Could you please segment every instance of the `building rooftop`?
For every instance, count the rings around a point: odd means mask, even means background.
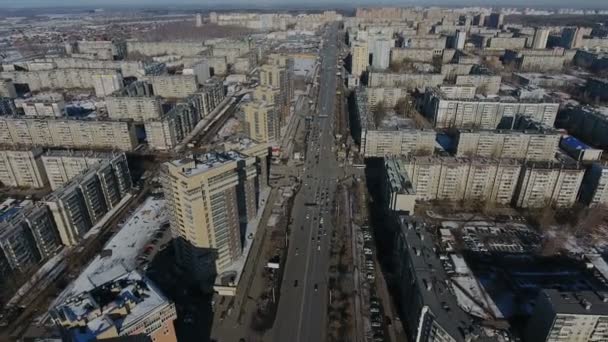
[[[406,194],[410,195],[415,194],[415,191],[405,169],[403,164],[402,159],[394,157],[385,158],[385,167],[388,177],[389,182],[391,187],[391,191],[397,193],[402,194]]]
[[[226,152],[213,152],[202,154],[192,155],[187,158],[176,160],[170,162],[173,166],[182,168],[182,174],[189,176],[195,175],[212,169],[232,162],[246,159],[248,157],[236,151],[228,151]]]
[[[540,294],[546,296],[556,313],[561,314],[592,315],[608,315],[608,293],[604,292],[588,291],[566,292],[553,289],[545,289]]]
[[[99,335],[111,328],[115,328],[119,334],[131,325],[161,307],[170,304],[169,300],[157,289],[153,283],[138,272],[133,271],[86,291],[69,298],[64,302],[53,308],[51,314],[55,321],[63,325],[68,331],[75,342],[87,342],[93,340]]]
[[[457,300],[451,290],[449,283],[449,277],[445,271],[436,251],[432,238],[419,223],[413,222],[404,217],[400,217],[402,233],[407,244],[409,267],[414,277],[413,281],[418,289],[420,305],[428,308],[437,323],[451,336],[457,341],[464,341],[468,335],[477,329],[471,317],[458,306]]]
[[[164,224],[168,223],[169,219],[165,201],[161,199],[155,199],[150,197],[130,216],[118,232],[104,246],[102,252],[95,257],[80,274],[58,297],[55,303],[59,303],[67,298],[90,290],[97,285],[107,282],[137,267],[137,258],[154,235]]]

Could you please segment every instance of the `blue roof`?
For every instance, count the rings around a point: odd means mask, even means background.
[[[582,142],[576,138],[572,136],[566,136],[561,139],[561,143],[567,148],[577,150],[586,149],[590,149],[591,147]]]
[[[0,213],[0,222],[8,221],[9,219],[18,213],[21,208],[22,207],[11,207],[4,211],[5,212]]]

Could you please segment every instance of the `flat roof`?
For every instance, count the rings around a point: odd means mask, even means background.
[[[585,291],[569,292],[552,289],[546,289],[541,292],[541,295],[544,295],[552,305],[557,314],[597,315],[608,316],[608,293],[592,291]]]

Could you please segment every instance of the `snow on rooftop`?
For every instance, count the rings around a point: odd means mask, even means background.
[[[67,298],[89,290],[101,284],[112,280],[136,268],[137,264],[136,259],[148,241],[152,239],[155,232],[164,224],[168,222],[169,218],[165,200],[149,197],[130,217],[121,228],[107,243],[102,250],[111,252],[109,253],[98,254],[88,266],[81,273],[58,297],[54,305],[63,301]]]

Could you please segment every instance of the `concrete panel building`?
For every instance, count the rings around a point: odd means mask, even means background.
[[[198,90],[198,83],[195,75],[160,75],[156,76],[149,76],[144,79],[152,84],[153,91],[154,95],[166,98],[185,98],[194,93]]]
[[[442,84],[444,80],[444,74],[407,73],[397,73],[375,72],[370,72],[368,82],[369,87],[396,87],[403,88],[409,91],[418,88],[436,87]]]
[[[557,152],[560,139],[560,133],[552,129],[541,128],[537,130],[459,130],[457,138],[457,147],[454,155],[461,157],[468,156],[468,157],[475,156],[490,158],[506,158],[537,161],[552,160]]]
[[[62,246],[51,214],[47,207],[39,203],[35,204],[29,201],[22,201],[8,200],[0,205],[0,284],[17,272],[24,272],[36,266],[39,262],[47,259],[55,254]]]
[[[62,94],[50,94],[47,96],[36,96],[29,98],[16,100],[15,105],[23,110],[24,115],[35,117],[62,117],[66,115],[65,110],[65,103]]]
[[[526,162],[523,166],[518,184],[517,196],[513,203],[518,207],[525,208],[542,208],[546,206],[565,207],[571,207],[576,202],[583,179],[585,173],[585,169],[577,163],[560,160],[548,162]]]
[[[121,90],[115,92],[106,98],[105,102],[109,118],[117,120],[120,119],[131,119],[137,121],[141,121],[158,118],[163,114],[163,100],[159,97],[154,95],[152,89],[152,85],[145,82],[137,81],[132,83],[127,87]]]
[[[108,211],[115,207],[131,188],[131,179],[125,155],[121,154],[110,160],[105,160],[92,166],[85,172],[77,176],[43,199],[52,212],[62,243],[68,246],[76,244],[93,226],[99,222]]]
[[[226,95],[222,81],[216,78],[212,78],[205,82],[200,89],[188,98],[188,102],[192,104],[198,113],[201,119],[208,115],[224,100]]]
[[[122,87],[122,76],[119,70],[111,69],[54,69],[50,70],[26,71],[4,71],[0,72],[0,79],[12,79],[15,84],[27,85],[30,91],[40,91],[46,89],[95,89],[97,96],[104,96]]]
[[[581,188],[580,198],[582,202],[592,207],[600,205],[608,205],[608,167],[603,163],[593,163],[586,171]]]
[[[573,292],[565,292],[553,289],[544,289],[538,294],[533,311],[524,331],[524,338],[529,341],[557,342],[562,341],[582,342],[587,341],[602,341],[608,339],[608,306],[606,299],[608,295],[602,292],[584,290]]]
[[[404,169],[412,183],[418,200],[426,201],[431,200],[441,200],[458,201],[463,200],[487,203],[509,204],[514,196],[518,178],[520,174],[521,166],[518,162],[508,159],[470,158],[440,157],[419,157],[412,156],[403,158]]]
[[[424,113],[436,128],[463,128],[494,129],[505,125],[500,123],[508,122],[507,128],[512,128],[518,116],[522,116],[549,127],[553,127],[559,107],[559,102],[547,97],[540,99],[517,99],[513,97],[490,97],[478,96],[473,99],[450,99],[439,89],[435,88],[426,92],[423,107]]]
[[[498,94],[502,80],[502,78],[500,75],[478,74],[470,74],[466,75],[455,75],[455,85],[472,85],[477,87],[477,92],[481,94],[490,95],[494,95]]]
[[[566,105],[559,113],[556,122],[556,127],[568,130],[568,133],[584,141],[595,148],[604,149],[608,149],[608,136],[606,133],[608,130],[608,107],[602,106],[588,106]]]
[[[30,150],[8,150],[0,151],[0,185],[11,187],[44,188],[48,183],[47,176],[41,158],[43,151],[41,148],[34,148]]]
[[[404,169],[401,159],[393,157],[384,158],[384,167],[383,192],[386,197],[385,199],[389,210],[396,212],[401,215],[413,215],[414,213],[416,197],[416,193],[408,176]]]
[[[194,102],[182,103],[177,105],[171,110],[160,118],[147,120],[144,125],[148,147],[155,150],[167,151],[171,149],[181,142],[194,129],[201,118]]]
[[[163,188],[170,210],[171,229],[175,241],[178,263],[189,270],[200,280],[215,274],[220,274],[242,255],[242,247],[241,224],[245,223],[255,215],[257,210],[257,195],[255,191],[258,180],[256,157],[243,155],[236,152],[225,152],[200,155],[163,164]]]
[[[167,41],[155,42],[133,41],[127,41],[127,49],[129,53],[137,52],[146,56],[178,55],[183,56],[195,56],[203,54],[209,49],[200,42],[173,42]]]
[[[391,52],[391,48],[394,47],[394,41],[391,39],[373,39],[371,42],[370,51],[372,55],[372,66],[377,69],[386,69],[389,67]]]
[[[97,148],[116,149],[126,151],[132,151],[137,145],[137,141],[131,121],[115,121],[84,119],[25,118],[12,117],[0,117],[0,144],[10,145],[56,147],[67,148]]]
[[[549,39],[550,30],[546,28],[539,27],[535,29],[535,31],[532,44],[532,48],[535,49],[544,49],[547,47],[548,37]]]
[[[58,189],[79,175],[85,172],[94,165],[106,160],[112,160],[120,154],[108,152],[80,151],[60,150],[49,150],[41,156],[42,162],[52,190]]]

